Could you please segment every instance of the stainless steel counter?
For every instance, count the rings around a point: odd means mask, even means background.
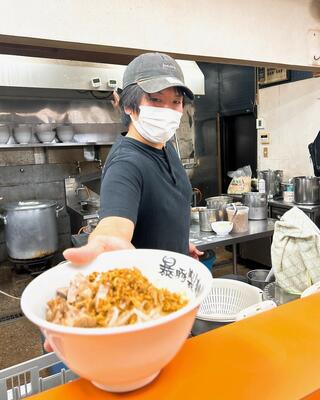
[[[288,209],[295,206],[301,209],[302,210],[310,212],[313,212],[320,209],[320,204],[312,205],[302,205],[294,203],[286,202],[285,202],[282,200],[269,200],[268,203],[269,206],[273,206],[273,207],[277,206],[283,208],[288,208]]]
[[[249,231],[242,233],[231,233],[225,236],[219,236],[212,232],[204,232],[200,231],[199,224],[192,224],[190,228],[190,241],[197,246],[198,250],[206,250],[221,246],[232,245],[233,259],[233,270],[234,274],[237,274],[237,252],[236,245],[239,243],[247,242],[252,240],[264,238],[272,236],[274,231],[274,224],[276,220],[272,219],[268,219],[266,220],[259,220],[255,221],[251,220],[249,222]]]

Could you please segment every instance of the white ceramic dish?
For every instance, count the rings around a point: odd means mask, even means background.
[[[6,144],[8,142],[10,135],[10,130],[9,126],[4,124],[0,124],[0,144]]]
[[[72,125],[60,125],[62,126],[57,126],[57,135],[60,141],[63,142],[70,142],[73,140],[74,134],[74,129]]]
[[[23,312],[29,320],[39,326],[57,355],[77,374],[90,380],[98,387],[108,391],[119,392],[134,390],[151,382],[180,349],[190,332],[199,306],[211,289],[212,277],[210,272],[202,263],[188,256],[168,251],[138,249],[140,250],[126,250],[103,253],[91,263],[82,267],[76,267],[68,262],[47,270],[32,281],[22,294],[21,305]],[[133,266],[137,267],[156,286],[183,293],[190,299],[189,303],[179,310],[158,319],[126,326],[106,328],[82,328],[68,327],[51,323],[45,320],[46,302],[55,296],[56,289],[68,285],[73,276],[80,271],[86,275],[92,272]]]
[[[229,234],[232,231],[233,227],[233,223],[229,221],[219,221],[211,223],[212,230],[218,235],[221,236],[225,236]]]
[[[37,132],[37,136],[40,142],[45,143],[51,143],[55,137],[55,131],[40,131],[42,132]]]
[[[23,125],[16,126],[14,129],[14,131],[13,135],[15,140],[18,144],[26,144],[30,142],[31,136],[32,131],[30,126],[21,124]]]

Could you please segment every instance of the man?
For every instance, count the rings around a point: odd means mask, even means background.
[[[120,95],[119,103],[124,123],[129,129],[125,137],[120,137],[111,149],[102,173],[100,222],[89,237],[88,244],[79,248],[72,248],[65,250],[64,257],[74,263],[80,265],[91,261],[102,252],[116,250],[134,248],[154,248],[180,252],[196,258],[204,253],[197,250],[193,244],[189,243],[190,205],[192,192],[189,180],[177,154],[169,141],[179,126],[186,95],[192,101],[194,93],[185,85],[182,70],[173,58],[167,55],[158,53],[146,53],[135,58],[126,68],[123,79],[123,90]],[[47,351],[53,351],[46,340],[44,346]]]
[[[121,136],[112,147],[102,173],[100,222],[89,238],[88,244],[80,248],[65,250],[64,257],[76,264],[82,264],[90,261],[104,251],[137,247],[162,249],[180,252],[196,258],[202,254],[189,241],[191,186],[180,160],[170,141],[179,126],[186,95],[191,101],[194,97],[191,91],[184,83],[184,78],[181,69],[174,59],[167,55],[158,53],[146,53],[135,58],[126,68],[123,79],[123,90],[120,95],[119,104],[124,122],[129,130],[125,137]]]

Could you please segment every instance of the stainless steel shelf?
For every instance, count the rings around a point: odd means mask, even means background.
[[[86,142],[88,143],[71,142],[69,143],[67,142],[63,143],[39,143],[17,144],[2,144],[0,145],[0,149],[9,149],[24,148],[45,147],[79,147],[97,145],[113,145],[114,142]]]

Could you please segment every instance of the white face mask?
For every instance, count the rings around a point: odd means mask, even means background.
[[[134,126],[138,132],[143,138],[152,143],[164,143],[171,139],[180,125],[180,121],[183,113],[167,108],[147,106],[140,106],[140,112],[138,118],[136,121],[131,118]]]

